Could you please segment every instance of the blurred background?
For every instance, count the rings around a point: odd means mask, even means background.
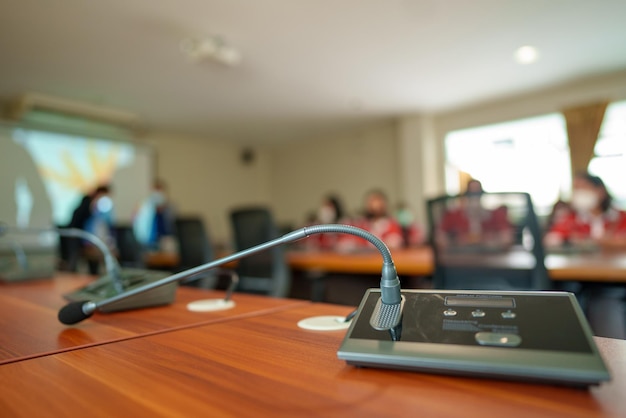
[[[210,229],[212,239],[227,248],[232,238],[227,216],[232,207],[251,204],[269,205],[284,229],[301,226],[329,190],[343,197],[347,212],[358,212],[368,189],[384,189],[393,207],[402,201],[425,224],[425,199],[444,193],[459,193],[469,177],[480,179],[486,191],[524,190],[531,194],[540,216],[546,216],[559,198],[568,199],[574,170],[583,166],[603,178],[618,204],[626,203],[625,171],[626,111],[626,2],[615,0],[592,2],[581,0],[528,1],[500,0],[343,0],[181,1],[113,0],[105,2],[24,0],[5,4],[0,19],[0,87],[3,194],[0,215],[11,218],[13,199],[29,209],[45,189],[56,224],[66,224],[84,193],[101,183],[111,184],[116,220],[128,223],[150,192],[154,178],[163,179],[178,213],[199,215]],[[589,152],[572,145],[573,136],[568,134],[568,110],[601,105],[599,133]],[[26,151],[35,165],[31,170],[17,156]],[[28,180],[33,173],[42,180],[39,186]]]

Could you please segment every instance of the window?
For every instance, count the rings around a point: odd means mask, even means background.
[[[589,172],[602,178],[605,183],[607,188],[614,198],[616,206],[626,210],[626,187],[625,183],[626,175],[626,101],[611,103],[606,110],[605,115],[595,147],[594,152],[595,156],[591,160],[588,168]]]
[[[520,191],[527,192],[531,195],[539,215],[547,215],[560,196],[568,193],[571,186],[571,172],[565,122],[561,114],[551,114],[543,116],[450,132],[445,138],[447,193],[454,194],[459,192],[461,173],[464,172],[481,181],[486,192]]]

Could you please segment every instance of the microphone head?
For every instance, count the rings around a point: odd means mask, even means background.
[[[69,325],[75,324],[89,317],[94,313],[95,309],[95,303],[88,301],[75,301],[77,302],[72,302],[63,307],[58,313],[58,318],[60,322],[64,324]]]
[[[399,325],[401,321],[404,302],[404,297],[402,297],[400,303],[390,304],[384,303],[381,296],[377,302],[370,318],[370,325],[377,330],[390,330]]]

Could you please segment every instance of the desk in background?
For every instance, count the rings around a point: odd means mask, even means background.
[[[626,253],[614,252],[597,253],[569,254],[547,254],[545,263],[552,280],[574,280],[587,282],[614,283],[626,283]]]
[[[380,274],[383,259],[378,251],[342,252],[310,250],[295,250],[287,252],[287,261],[291,268],[297,270],[315,270],[327,272],[355,274]],[[428,247],[419,247],[417,248],[392,250],[393,260],[399,275],[408,276],[426,276],[432,274],[433,266],[433,257],[432,250]]]
[[[613,381],[588,390],[481,379],[439,376],[411,372],[352,367],[335,356],[346,331],[320,332],[302,330],[296,326],[297,320],[314,315],[347,314],[351,308],[324,304],[309,304],[289,307],[278,312],[242,316],[227,322],[219,322],[46,356],[0,366],[0,376],[11,383],[3,387],[0,405],[2,416],[48,416],[199,416],[374,417],[406,416],[469,417],[504,416],[510,418],[525,417],[623,417],[626,410],[626,341],[597,338],[597,343],[613,375]],[[121,328],[130,313],[120,313],[115,318]]]
[[[556,281],[572,280],[594,282],[626,283],[626,253],[595,253],[591,254],[550,254],[546,256],[545,262],[550,278]],[[327,251],[289,251],[287,257],[290,267],[295,270],[317,271],[333,273],[362,274],[380,274],[382,263],[382,259],[379,253],[375,251],[368,252],[346,253]],[[392,250],[392,256],[399,276],[427,276],[433,274],[433,256],[431,247],[424,246],[410,249]]]

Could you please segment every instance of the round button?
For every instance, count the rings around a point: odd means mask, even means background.
[[[448,309],[443,312],[444,316],[450,317],[452,316],[456,316],[457,314],[458,313],[454,310],[452,309]]]
[[[485,316],[487,314],[483,311],[478,309],[474,311],[472,311],[471,316],[477,318],[481,318]]]
[[[516,317],[516,313],[509,311],[504,311],[506,312],[502,312],[501,315],[503,319],[513,319]]]
[[[522,341],[522,339],[519,335],[515,334],[502,333],[490,332],[479,332],[475,334],[475,340],[481,345],[489,346],[512,347],[516,347],[520,345]]]

